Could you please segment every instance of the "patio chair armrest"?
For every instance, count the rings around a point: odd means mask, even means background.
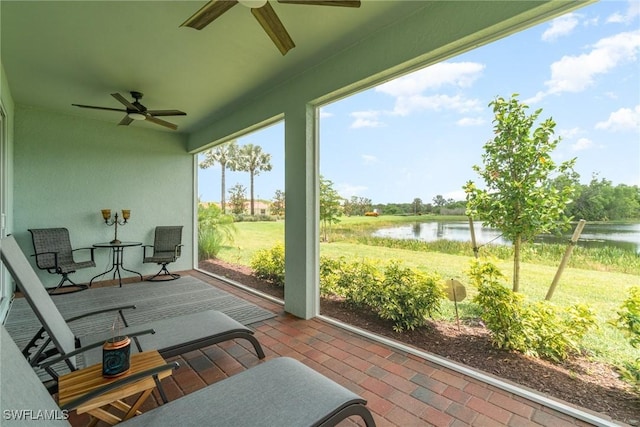
[[[176,258],[180,256],[181,254],[181,250],[184,245],[182,244],[178,245],[176,245],[175,250],[175,256]]]
[[[64,320],[68,323],[76,320],[91,316],[110,312],[114,311],[118,311],[119,314],[125,326],[125,327],[129,326],[124,316],[123,310],[132,309],[136,309],[136,305],[132,304],[131,305],[127,305],[108,308],[86,313],[66,319]]]
[[[46,369],[55,364],[68,359],[75,356],[92,349],[103,345],[105,341],[99,341],[84,346],[76,349],[75,350],[55,358],[47,361],[38,365],[39,368]],[[155,330],[149,329],[133,333],[127,335],[130,337],[136,337],[142,335],[151,334],[155,334]]]
[[[91,261],[94,261],[94,254],[95,248],[93,247],[83,247],[85,248],[80,248],[72,249],[72,252],[74,252],[82,250],[89,250],[90,252]]]
[[[38,264],[38,256],[47,255],[53,255],[54,257],[54,264],[56,271],[58,268],[58,252],[53,251],[50,251],[46,252],[40,252],[30,255],[36,258],[36,264]]]
[[[146,250],[147,252],[147,248],[152,248],[155,246],[151,245],[144,245],[142,246],[143,250],[143,259],[147,257]]]
[[[180,366],[178,362],[172,362],[165,365],[149,369],[117,380],[105,385],[82,396],[60,407],[63,410],[72,410],[85,403],[103,394],[119,388],[128,384],[133,383],[145,378],[152,377],[156,378],[159,373],[169,370],[177,369]]]

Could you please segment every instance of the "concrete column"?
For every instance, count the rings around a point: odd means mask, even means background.
[[[285,311],[301,318],[308,319],[319,314],[319,297],[318,286],[319,270],[318,261],[319,257],[318,200],[318,146],[316,108],[301,103],[285,110],[285,193],[286,201],[285,214],[286,218],[285,239]]]

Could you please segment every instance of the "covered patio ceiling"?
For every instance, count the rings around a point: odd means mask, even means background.
[[[434,7],[434,2],[413,1],[407,2],[375,1],[364,0],[359,8],[270,3],[297,46],[283,56],[260,26],[247,7],[237,4],[201,31],[179,25],[205,5],[206,1],[95,1],[39,2],[3,1],[1,7],[1,35],[2,59],[15,103],[73,115],[118,123],[122,117],[121,113],[77,108],[72,103],[119,108],[123,106],[109,95],[117,91],[130,100],[129,92],[133,90],[145,93],[142,103],[151,109],[180,109],[188,116],[166,118],[179,126],[179,131],[190,133],[234,106],[245,104],[289,79],[399,19],[420,9]],[[131,125],[163,129],[147,122]]]
[[[461,15],[461,8],[469,9],[471,3],[455,1],[397,1],[363,0],[359,8],[278,3],[274,0],[270,3],[297,46],[283,57],[245,5],[238,4],[200,31],[179,26],[204,5],[206,1],[2,1],[1,5],[1,45],[2,61],[15,103],[76,116],[118,123],[123,116],[119,112],[74,108],[72,103],[118,108],[123,106],[109,95],[117,91],[131,101],[129,91],[144,92],[142,103],[150,109],[177,109],[186,112],[188,116],[166,118],[179,126],[178,132],[193,133],[283,85],[292,79],[373,36],[382,34],[395,23],[418,13],[427,18],[420,25],[425,34],[436,33],[443,25],[468,29],[478,25],[490,15],[528,13],[526,20],[534,21],[576,7],[576,2],[557,2],[552,6],[541,6],[544,2],[521,2],[513,12],[501,12],[508,8],[504,2],[484,2],[480,11]],[[136,122],[131,125],[172,132],[148,122]],[[394,52],[385,50],[369,52],[382,60]],[[405,43],[396,45],[398,50],[415,48]],[[424,36],[405,39],[419,43]]]

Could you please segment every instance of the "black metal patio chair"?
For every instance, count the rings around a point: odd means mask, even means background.
[[[87,289],[87,285],[77,284],[69,278],[69,274],[73,273],[80,269],[92,267],[96,266],[94,259],[94,248],[79,248],[73,249],[71,243],[68,229],[64,228],[45,228],[43,229],[28,229],[31,234],[35,253],[36,264],[39,269],[45,270],[52,274],[57,274],[62,276],[60,282],[53,288],[47,288],[48,292],[52,294],[67,282],[72,286],[79,288],[77,291]],[[73,253],[81,250],[86,250],[90,251],[90,260],[76,262]]]
[[[167,268],[167,264],[174,262],[180,257],[182,245],[181,242],[183,226],[157,226],[155,229],[155,236],[153,245],[143,245],[143,263],[156,263],[161,266],[160,271],[153,276],[146,279],[148,281],[166,281],[178,279],[181,275],[174,273],[170,273]],[[153,253],[149,256],[147,256],[147,248],[153,248]]]

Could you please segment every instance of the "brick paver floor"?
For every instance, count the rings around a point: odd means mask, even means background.
[[[351,332],[319,319],[303,320],[285,313],[282,305],[244,291],[198,271],[182,272],[192,275],[275,313],[277,317],[251,325],[256,331],[255,335],[265,350],[266,360],[280,356],[293,357],[365,398],[378,426],[554,426],[585,426],[590,424],[454,371]],[[247,340],[236,340],[215,345],[170,359],[178,361],[181,366],[173,375],[162,382],[170,401],[180,397],[261,363]],[[153,399],[149,399],[141,410],[150,410],[158,404],[159,396],[155,390]],[[85,425],[88,420],[86,416],[71,415],[72,425]],[[340,426],[361,425],[361,419],[355,418],[342,422]],[[605,415],[599,415],[608,424],[614,425]]]

